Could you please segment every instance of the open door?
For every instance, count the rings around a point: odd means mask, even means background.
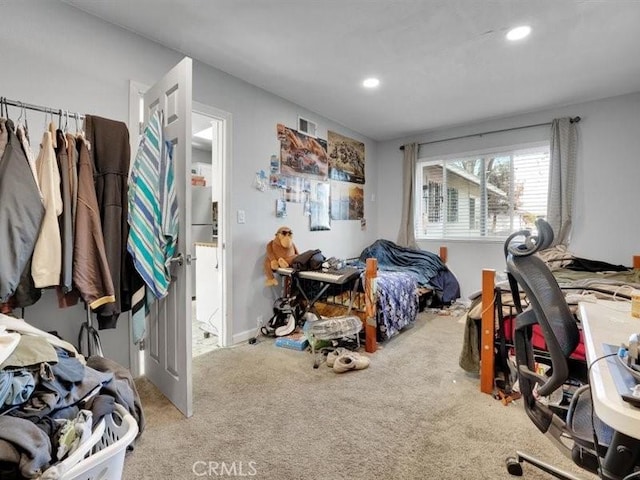
[[[162,109],[164,113],[164,129],[165,139],[174,143],[174,167],[176,194],[179,206],[179,232],[177,254],[173,261],[172,280],[168,295],[161,300],[154,302],[148,318],[148,329],[145,353],[145,372],[150,381],[187,417],[192,416],[192,361],[191,302],[192,292],[191,277],[192,261],[190,192],[192,80],[192,60],[186,57],[144,94],[144,124],[156,109]]]

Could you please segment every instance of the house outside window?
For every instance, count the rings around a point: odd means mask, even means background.
[[[428,181],[426,190],[427,194],[426,210],[428,213],[428,221],[432,223],[441,221],[442,190],[442,183],[435,181]]]
[[[458,222],[458,189],[449,187],[447,190],[447,223],[454,223]]]
[[[479,224],[477,212],[476,207],[477,202],[477,198],[470,196],[468,200],[469,202],[469,229],[474,230],[479,228]]]
[[[417,163],[416,170],[417,192],[423,191],[423,201],[415,204],[416,238],[433,239],[489,239],[502,240],[515,231],[526,228],[534,228],[535,218],[547,216],[547,203],[549,168],[549,143],[540,144],[514,147],[478,153],[449,156],[442,158],[421,158]],[[446,191],[446,204],[441,194]]]

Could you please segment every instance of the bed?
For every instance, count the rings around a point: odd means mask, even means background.
[[[428,251],[403,247],[387,240],[378,240],[363,250],[357,259],[352,259],[349,264],[362,269],[361,283],[362,289],[358,292],[347,291],[331,292],[320,302],[319,309],[324,314],[330,314],[332,305],[343,307],[353,300],[353,308],[364,322],[367,317],[365,310],[367,293],[366,291],[365,270],[367,259],[375,259],[377,264],[375,293],[376,341],[385,341],[396,335],[414,322],[420,309],[427,303],[431,306],[451,305],[460,295],[460,287],[456,278],[446,265],[446,248],[440,248],[440,256]]]
[[[462,350],[460,354],[459,363],[464,370],[480,374],[481,391],[493,394],[496,369],[505,369],[507,351],[510,346],[512,328],[510,323],[517,311],[507,282],[495,282],[495,270],[482,270],[482,290],[473,299],[466,319]],[[600,298],[628,300],[632,291],[640,289],[640,256],[634,256],[632,268],[576,257],[560,247],[541,252],[540,256],[546,261],[558,283],[567,296],[567,303],[576,310],[578,301],[588,301]],[[533,328],[533,347],[542,353],[546,349],[541,336]],[[571,356],[574,361],[584,362],[584,348],[580,344]],[[521,293],[521,300],[526,307],[526,297]]]

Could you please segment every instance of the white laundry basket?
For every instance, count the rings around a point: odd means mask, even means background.
[[[88,448],[75,452],[65,462],[72,467],[61,473],[60,480],[121,480],[126,450],[138,433],[138,426],[133,416],[129,414],[125,408],[116,404],[116,409],[112,414],[105,417],[96,428],[87,444]],[[100,436],[94,440],[94,436]]]

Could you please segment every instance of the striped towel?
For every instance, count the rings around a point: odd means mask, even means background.
[[[172,153],[172,144],[163,140],[162,124],[163,126],[162,112],[156,111],[151,117],[144,131],[142,139],[132,167],[129,183],[128,201],[130,230],[127,243],[127,248],[133,258],[135,267],[152,293],[157,298],[162,298],[167,295],[171,281],[170,268],[170,261],[176,253],[179,227],[177,199],[176,195]]]

